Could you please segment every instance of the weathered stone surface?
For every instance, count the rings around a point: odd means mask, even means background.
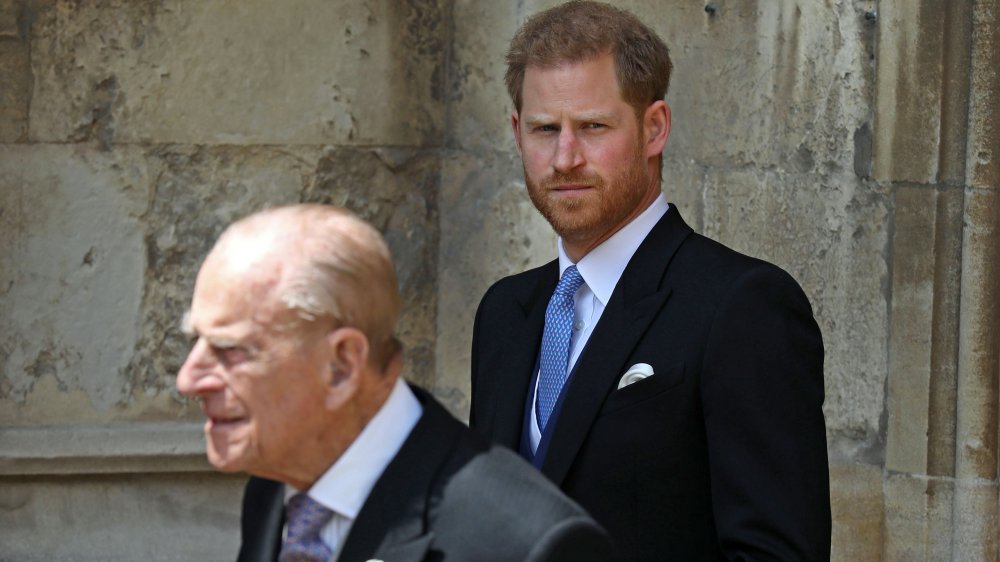
[[[937,177],[939,166],[939,140],[942,127],[942,69],[939,63],[947,40],[939,3],[933,0],[888,0],[879,3],[879,37],[875,153],[875,177],[882,180],[933,183]]]
[[[21,11],[21,3],[17,0],[0,0],[0,40],[7,39],[14,39],[19,37],[18,26],[17,21]]]
[[[937,476],[955,476],[955,468],[957,395],[957,375],[959,356],[960,304],[964,193],[960,188],[939,192],[936,203],[937,211],[935,234],[935,286],[931,351],[931,377],[929,387],[928,467],[927,474]]]
[[[85,562],[133,562],[137,560],[189,562],[210,562],[235,559],[239,546],[239,510],[244,478],[201,473],[188,475],[110,475],[106,476],[0,479],[0,526],[3,530],[2,559],[23,562],[47,562],[58,560]]]
[[[435,379],[435,319],[437,295],[435,284],[438,244],[437,190],[441,180],[441,163],[437,154],[409,149],[331,149],[325,151],[317,165],[315,178],[303,194],[303,201],[329,203],[351,209],[383,232],[393,256],[403,300],[403,311],[397,331],[405,347],[407,359],[404,375],[422,385],[433,388]]]
[[[1000,504],[998,500],[1000,489],[996,481],[969,480],[958,482],[955,489],[954,546],[953,560],[997,560],[1000,555]]]
[[[884,537],[883,521],[884,515],[882,484],[882,469],[877,466],[858,464],[834,464],[830,466],[831,490],[831,511],[833,519],[833,547],[830,559],[836,562],[855,562],[859,561],[874,562],[881,560]]]
[[[530,202],[523,181],[511,180],[520,168],[520,161],[503,153],[474,157],[464,153],[454,153],[446,160],[439,202],[441,210],[441,240],[438,273],[437,355],[438,361],[438,378],[434,391],[443,397],[456,415],[466,419],[468,412],[471,338],[475,311],[482,296],[491,284],[505,276],[546,263],[556,257],[556,239],[549,226]]]
[[[920,187],[901,187],[896,190],[894,228],[892,246],[892,293],[890,339],[890,366],[888,388],[888,416],[886,469],[927,475],[954,476],[955,456],[956,377],[958,361],[959,306],[964,192],[957,189],[937,190]]]
[[[854,136],[870,120],[867,104],[874,72],[868,55],[873,41],[873,26],[863,18],[866,2],[718,2],[714,14],[704,10],[704,3],[672,3],[668,11],[656,2],[643,2],[638,14],[651,23],[672,49],[675,68],[668,99],[673,109],[673,131],[668,150],[720,170],[749,166],[798,173],[845,173],[854,170]],[[738,87],[727,87],[722,84],[742,84]]]
[[[961,306],[962,330],[959,336],[958,403],[956,476],[963,478],[981,478],[996,481],[998,477],[998,442],[1000,423],[1000,319],[1000,212],[1000,191],[986,191],[970,190],[966,194],[962,271]]]
[[[800,282],[812,305],[824,337],[826,352],[826,418],[833,458],[852,459],[874,455],[868,462],[879,462],[882,455],[880,420],[884,407],[884,397],[887,320],[885,286],[889,280],[884,249],[888,242],[888,197],[878,185],[860,181],[849,175],[794,175],[771,171],[729,171],[709,169],[704,190],[705,233],[738,250],[768,260],[789,271]]]
[[[901,188],[896,192],[896,218],[892,244],[893,257],[889,379],[888,384],[888,415],[886,469],[921,474],[926,474],[928,447],[928,408],[931,373],[931,349],[933,338],[933,302],[934,298],[936,193],[931,189]]]
[[[0,143],[18,142],[26,139],[28,119],[28,107],[32,83],[30,67],[29,43],[21,34],[18,21],[22,12],[19,3],[11,0],[3,0],[0,4],[0,85],[0,132]]]
[[[32,61],[35,78],[30,137],[37,141],[94,141],[102,145],[125,142],[225,143],[229,144],[324,143],[419,145],[435,144],[441,133],[445,108],[440,101],[447,34],[426,33],[442,24],[444,1],[428,0],[333,3],[317,0],[298,0],[278,3],[256,0],[233,3],[220,0],[193,3],[175,0],[137,3],[119,0],[112,2],[61,2],[40,14],[34,26]]]
[[[136,314],[141,297],[145,262],[142,220],[150,195],[147,169],[142,155],[129,149],[106,155],[83,147],[6,145],[0,153],[0,294],[0,424],[102,421],[118,414],[110,410],[127,398],[122,384],[137,336],[138,320]],[[38,385],[65,396],[53,403],[30,398]]]
[[[453,6],[454,37],[447,91],[449,106],[450,125],[447,130],[447,147],[475,154],[487,154],[497,151],[516,152],[510,119],[513,108],[504,85],[505,55],[511,37],[527,14],[520,13],[516,4],[507,2],[455,2]],[[539,10],[558,2],[536,2],[531,11]]]
[[[203,420],[196,422],[113,423],[98,425],[72,425],[29,427],[0,427],[0,476],[18,476],[150,473],[204,472],[212,469],[207,460]]]
[[[952,560],[952,507],[955,491],[955,483],[949,479],[938,479],[889,473],[884,483],[885,503],[885,528],[884,559],[888,562],[907,562],[921,560]]]
[[[676,158],[673,153],[669,153],[664,158],[661,187],[666,199],[680,211],[685,221],[697,232],[706,233],[704,207],[706,191],[706,183],[708,179],[708,167],[692,161],[687,161]]]
[[[302,201],[321,201],[347,206],[383,230],[395,255],[406,308],[399,331],[410,352],[410,371],[419,382],[433,381],[434,272],[437,247],[433,194],[439,181],[437,158],[419,151],[302,148],[296,150],[182,147],[163,147],[145,153],[117,148],[112,154],[90,149],[54,146],[45,150],[22,148],[6,150],[0,163],[4,217],[2,269],[4,339],[0,343],[2,394],[10,405],[0,410],[0,423],[63,423],[200,418],[198,408],[178,410],[173,380],[189,346],[177,325],[187,308],[199,264],[226,225],[259,208]],[[58,258],[38,261],[38,255]]]
[[[983,0],[972,6],[974,24],[972,66],[969,149],[969,185],[1000,190],[1000,102],[1000,55],[1000,0]]]

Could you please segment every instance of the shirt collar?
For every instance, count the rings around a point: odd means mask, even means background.
[[[575,264],[586,284],[603,305],[607,306],[608,301],[624,270],[639,246],[656,224],[669,209],[669,204],[661,192],[656,199],[642,213],[584,256],[579,262]],[[560,275],[573,263],[566,254],[560,238],[558,244]]]
[[[375,484],[389,463],[396,455],[422,414],[422,407],[403,379],[399,378],[385,403],[345,452],[315,483],[307,492],[310,497],[340,515],[354,520]],[[296,492],[291,486],[286,486],[286,500]]]

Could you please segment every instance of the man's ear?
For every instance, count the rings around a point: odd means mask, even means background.
[[[328,389],[326,401],[327,408],[332,410],[340,408],[355,395],[365,375],[369,352],[369,343],[365,334],[356,328],[348,327],[343,327],[330,332],[326,337],[326,341],[329,351],[327,368],[325,372]]]
[[[514,136],[517,149],[519,154],[522,152],[521,141],[519,126],[519,115],[517,110],[513,110],[511,117],[511,124]]]
[[[664,100],[659,100],[648,106],[645,112],[643,122],[643,129],[646,149],[645,154],[647,158],[654,157],[660,155],[664,149],[671,127],[671,113],[669,107]]]

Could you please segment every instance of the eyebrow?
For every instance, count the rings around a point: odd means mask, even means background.
[[[193,326],[191,319],[191,311],[187,310],[183,315],[181,319],[179,328],[184,335],[203,338],[213,347],[224,349],[238,347],[245,347],[251,350],[255,350],[258,348],[253,343],[243,342],[238,338],[200,334]]]
[[[577,122],[609,122],[614,121],[614,114],[604,111],[587,111],[571,115],[571,120]],[[526,125],[533,126],[556,123],[560,120],[548,114],[529,114],[523,120]]]

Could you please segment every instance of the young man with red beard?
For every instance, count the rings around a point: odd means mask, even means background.
[[[671,68],[667,49],[657,35],[628,12],[595,2],[571,2],[531,17],[511,40],[506,81],[514,106],[512,126],[531,199],[559,236],[558,260],[497,282],[483,297],[476,318],[473,340],[471,425],[488,437],[519,452],[594,516],[609,531],[625,560],[829,560],[831,526],[824,416],[823,343],[808,300],[796,282],[777,266],[738,253],[693,232],[660,191],[661,156],[670,130],[671,112],[664,100]]]

